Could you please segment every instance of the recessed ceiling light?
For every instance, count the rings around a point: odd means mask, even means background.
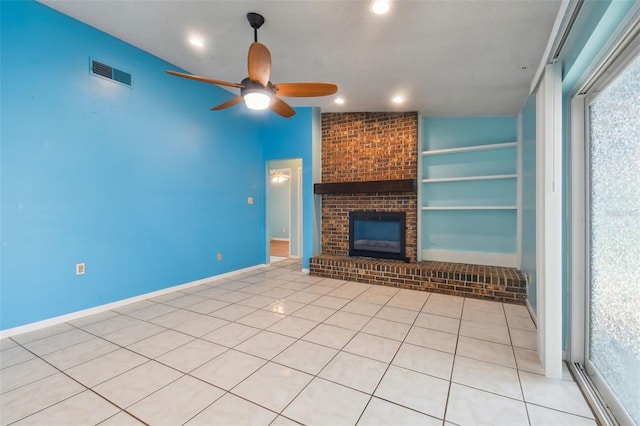
[[[405,101],[404,97],[400,95],[397,95],[392,98],[392,102],[396,104],[400,104],[404,102]]]
[[[374,0],[371,6],[371,11],[375,14],[381,15],[382,14],[386,14],[390,9],[390,2],[387,0]]]
[[[201,38],[195,37],[190,37],[189,40],[190,44],[191,44],[196,47],[200,48],[204,47],[204,42]]]
[[[339,97],[334,100],[334,101],[336,104],[340,104],[341,105],[345,103],[345,99],[341,97]]]

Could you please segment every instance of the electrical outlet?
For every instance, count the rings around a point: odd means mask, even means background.
[[[253,204],[253,202],[254,202],[252,197],[248,197],[247,199],[247,203],[249,204]]]
[[[222,260],[222,253],[218,253],[217,256],[217,260],[220,261]]]
[[[81,275],[85,274],[85,263],[77,263],[76,266],[76,275]]]

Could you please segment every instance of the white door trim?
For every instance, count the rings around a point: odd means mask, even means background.
[[[578,95],[571,99],[571,136],[568,153],[570,160],[570,175],[571,183],[568,187],[570,202],[568,208],[571,219],[568,223],[569,229],[569,245],[570,261],[569,265],[570,287],[569,307],[570,311],[569,352],[569,359],[573,362],[584,364],[585,332],[585,316],[586,290],[585,286],[586,278],[586,224],[585,220],[587,201],[586,175],[585,130],[585,95]]]
[[[547,65],[537,90],[536,139],[536,225],[537,317],[538,327],[537,332],[538,354],[547,377],[560,379],[562,375],[562,262],[563,258],[562,247],[562,104],[561,65],[556,63]]]
[[[297,167],[297,177],[298,181],[297,192],[297,213],[298,221],[297,219],[298,231],[298,246],[297,251],[296,258],[302,258],[302,254],[303,234],[302,236],[303,228],[303,210],[302,205],[303,201],[302,192],[302,175],[302,166]]]
[[[523,182],[522,169],[522,161],[523,125],[523,120],[522,113],[519,113],[517,119],[517,158],[516,171],[517,175],[516,186],[516,212],[517,216],[516,223],[516,268],[522,269],[522,186]]]

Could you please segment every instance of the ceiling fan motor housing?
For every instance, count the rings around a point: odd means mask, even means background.
[[[248,78],[243,79],[241,83],[243,87],[239,90],[241,91],[241,97],[248,93],[254,92],[258,92],[267,94],[272,97],[275,93],[275,91],[271,82],[269,82],[267,86],[264,86],[259,82],[251,80],[247,77]]]

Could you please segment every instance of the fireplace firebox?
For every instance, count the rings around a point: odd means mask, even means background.
[[[349,256],[356,256],[400,260],[408,262],[405,251],[405,212],[375,212],[366,211],[362,212],[350,212],[349,217]]]

